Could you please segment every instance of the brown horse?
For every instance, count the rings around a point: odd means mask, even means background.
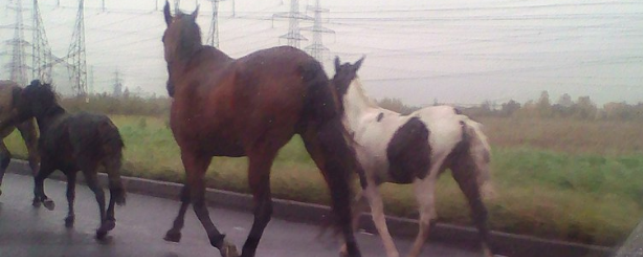
[[[300,134],[309,153],[321,171],[329,187],[336,224],[347,243],[349,256],[361,256],[353,235],[350,204],[352,198],[351,179],[356,163],[354,152],[347,140],[347,133],[341,122],[341,106],[320,63],[302,51],[291,47],[278,47],[259,51],[235,60],[214,47],[202,45],[200,29],[195,21],[198,9],[189,15],[180,13],[175,17],[171,17],[169,5],[166,1],[164,12],[167,28],[163,36],[165,55],[169,74],[168,91],[173,100],[171,108],[170,125],[181,152],[181,157],[186,173],[186,182],[181,194],[182,204],[173,226],[166,234],[165,240],[176,242],[180,240],[186,209],[191,202],[196,214],[208,234],[211,245],[219,249],[223,256],[237,256],[236,247],[224,240],[224,236],[211,222],[204,201],[205,184],[204,176],[213,156],[241,157],[246,155],[249,161],[248,180],[255,202],[254,221],[240,256],[250,257],[254,255],[265,228],[271,218],[272,209],[270,183],[270,170],[277,152],[296,134]]]
[[[17,128],[21,135],[25,143],[28,153],[28,161],[33,174],[35,175],[39,168],[38,163],[39,163],[37,151],[37,133],[34,119],[30,119],[26,121],[13,126],[8,127],[0,131],[0,138],[3,139],[9,135]],[[17,83],[10,81],[0,81],[0,121],[6,120],[15,110],[15,105],[17,104],[22,88]],[[10,162],[12,157],[11,153],[2,140],[0,140],[0,187],[1,186],[4,174]],[[0,189],[0,195],[3,193]]]

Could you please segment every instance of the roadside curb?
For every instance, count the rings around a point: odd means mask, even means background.
[[[580,244],[542,239],[530,236],[526,236],[494,231],[491,235],[491,239],[497,253],[504,256],[519,257],[561,256],[568,257],[606,257],[614,255],[615,249],[607,247]],[[273,199],[273,216],[284,220],[314,224],[321,224],[331,212],[328,206],[278,199]],[[128,192],[142,194],[157,197],[177,200],[183,184],[132,177],[122,177],[123,183]],[[437,224],[431,231],[430,241],[435,241],[475,249],[477,244],[477,230],[470,227],[442,224]],[[206,191],[206,200],[210,205],[252,212],[253,207],[253,200],[251,195],[209,188]],[[418,230],[417,220],[386,216],[387,222],[391,234],[398,237],[414,238]],[[32,175],[26,161],[13,159],[7,171],[11,173],[23,175]],[[369,232],[377,234],[370,215],[365,213],[360,220],[360,227]],[[56,172],[49,177],[59,180],[66,180],[64,174]],[[106,174],[98,174],[102,184],[106,183]],[[77,179],[84,183],[82,174]]]

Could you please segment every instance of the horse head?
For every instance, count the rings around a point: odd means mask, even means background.
[[[162,38],[162,41],[164,45],[165,57],[166,62],[169,64],[175,61],[185,60],[192,56],[192,54],[202,46],[200,28],[196,22],[199,6],[194,10],[192,14],[185,14],[177,10],[177,14],[173,17],[170,12],[169,2],[166,1],[164,9],[164,15],[167,26]]]
[[[45,113],[53,108],[59,107],[56,95],[51,85],[47,83],[42,83],[38,80],[33,80],[30,84],[22,90],[17,104],[16,105],[17,117],[19,121],[22,121]]]
[[[335,74],[332,79],[332,82],[336,89],[339,95],[343,95],[347,92],[349,87],[351,83],[357,76],[357,72],[361,66],[362,62],[364,61],[365,57],[360,58],[355,64],[345,63],[341,65],[339,57],[336,57],[334,62],[335,70]]]

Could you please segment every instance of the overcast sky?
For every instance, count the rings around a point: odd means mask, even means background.
[[[321,0],[321,5],[331,11],[324,14],[324,26],[336,32],[324,35],[324,43],[331,51],[325,64],[327,73],[333,75],[330,57],[338,55],[345,61],[354,61],[366,54],[366,60],[359,73],[370,96],[374,98],[396,97],[411,105],[432,104],[435,99],[444,103],[473,104],[488,100],[503,102],[513,99],[521,102],[538,97],[541,91],[547,90],[554,102],[562,93],[568,93],[574,98],[587,95],[600,104],[611,101],[643,102],[643,0],[468,0],[397,1],[391,0]],[[165,28],[161,11],[164,1],[159,0],[156,12],[156,0],[105,0],[106,8],[102,11],[100,0],[86,1],[85,15],[87,62],[94,69],[93,88],[94,92],[111,91],[115,70],[119,70],[125,85],[132,90],[138,87],[145,92],[166,95],[165,84],[167,77],[160,38]],[[289,11],[290,1],[270,0],[235,0],[236,18],[231,18],[232,2],[228,0],[220,2],[219,38],[221,50],[236,58],[259,49],[286,44],[286,40],[277,38],[288,31],[288,20],[269,21],[273,14]],[[55,56],[65,56],[68,51],[77,8],[77,0],[60,0],[61,7],[56,8],[56,0],[39,0],[49,42]],[[210,27],[211,6],[209,1],[200,0],[200,23],[204,40]],[[8,8],[13,1],[2,0],[0,24],[9,26],[15,22],[15,11]],[[69,92],[66,68],[56,68],[56,83],[60,91]],[[2,63],[8,63],[12,48],[2,42],[0,49]],[[23,0],[25,24],[31,24],[31,1]],[[181,9],[187,12],[196,8],[197,0],[181,0]],[[13,29],[2,28],[0,32],[1,39],[12,39]],[[314,4],[314,0],[300,0],[300,8],[303,13],[306,6]],[[0,71],[1,79],[9,78],[8,69]],[[312,21],[301,21],[300,27],[312,26]],[[25,31],[25,38],[31,42],[31,32]],[[311,40],[311,32],[303,31],[304,36]],[[301,41],[302,48],[309,45],[311,41]]]

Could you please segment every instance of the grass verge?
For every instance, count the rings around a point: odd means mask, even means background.
[[[618,149],[617,144],[578,151],[564,151],[564,146],[554,146],[555,151],[542,150],[527,142],[511,144],[511,139],[506,139],[493,149],[492,162],[493,178],[498,195],[493,201],[488,201],[491,226],[494,230],[531,235],[546,238],[610,246],[623,241],[643,216],[643,153],[637,152],[637,143],[630,143],[627,153]],[[178,182],[183,182],[183,171],[178,149],[164,118],[125,116],[112,116],[120,131],[126,144],[123,175]],[[329,200],[326,186],[314,163],[310,160],[301,140],[296,136],[280,153],[272,169],[271,184],[274,197],[314,203],[326,204]],[[246,174],[247,163],[245,158],[215,158],[207,174],[207,183],[209,187],[248,193]],[[441,222],[469,225],[469,211],[461,192],[448,173],[439,180],[437,192],[437,207]],[[386,184],[382,187],[387,214],[405,217],[417,217],[417,211],[412,187]],[[15,156],[25,156],[25,147],[16,132],[4,140]],[[561,142],[580,140],[575,134],[558,134]],[[510,131],[488,130],[491,141]],[[574,129],[590,134],[600,130],[593,127],[583,130],[583,126],[575,125]],[[541,132],[541,137],[529,142],[544,142],[549,133]],[[535,126],[533,124],[513,124],[517,127]],[[496,124],[507,121],[483,121],[487,123]],[[589,144],[578,141],[577,145]],[[604,151],[619,153],[611,155]]]

